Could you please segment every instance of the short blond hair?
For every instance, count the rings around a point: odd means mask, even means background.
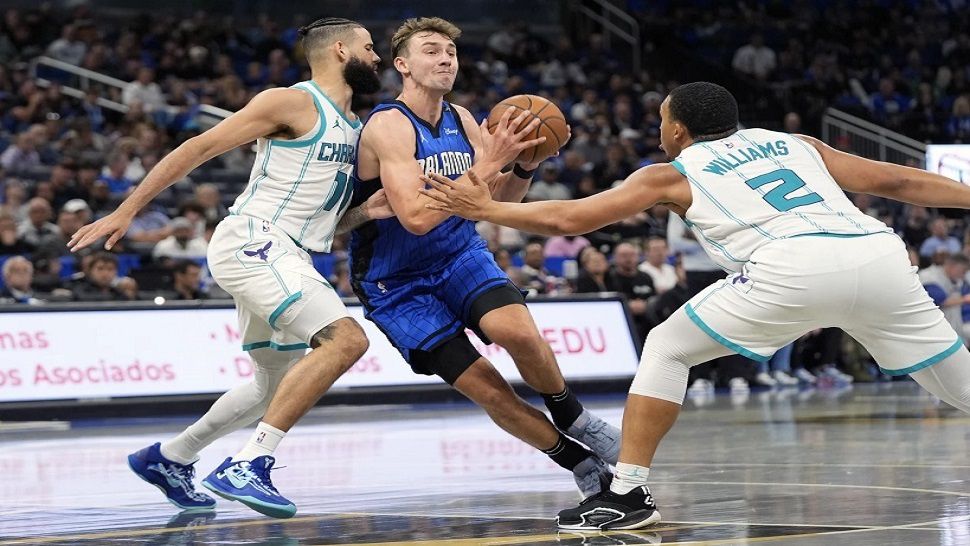
[[[391,40],[391,47],[392,59],[407,53],[407,48],[409,40],[416,34],[426,32],[441,34],[453,41],[457,40],[460,36],[462,32],[456,25],[444,19],[437,17],[408,18],[396,31]]]

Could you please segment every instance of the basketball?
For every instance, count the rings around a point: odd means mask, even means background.
[[[521,123],[520,127],[524,127],[536,117],[541,120],[541,124],[533,131],[524,137],[524,140],[532,140],[542,136],[546,137],[546,141],[540,144],[522,151],[516,159],[517,162],[532,163],[546,158],[554,154],[565,144],[568,137],[568,126],[564,116],[556,105],[543,97],[535,95],[515,95],[504,100],[495,106],[489,114],[487,124],[488,130],[493,132],[507,108],[513,108],[512,116],[513,120],[522,110],[529,110],[533,115]]]

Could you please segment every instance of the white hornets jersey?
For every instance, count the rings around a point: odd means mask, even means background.
[[[313,251],[324,252],[329,251],[337,224],[350,202],[354,186],[352,177],[361,127],[360,120],[349,121],[313,81],[306,81],[292,86],[310,93],[320,117],[311,131],[295,140],[258,139],[256,157],[247,187],[230,208],[230,214],[250,216],[270,222],[284,231],[300,246]]]
[[[692,193],[692,204],[686,212],[687,223],[710,256],[721,266],[730,271],[739,271],[755,250],[772,241],[810,235],[837,237],[853,237],[891,231],[884,223],[861,212],[847,197],[825,167],[820,155],[813,146],[792,135],[760,129],[745,129],[721,140],[694,143],[683,151],[671,164],[688,178]]]

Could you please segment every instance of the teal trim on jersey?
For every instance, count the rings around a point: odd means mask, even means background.
[[[302,291],[298,291],[288,297],[273,311],[269,317],[268,322],[272,328],[276,329],[275,324],[276,321],[283,312],[299,299],[302,297]]]
[[[289,148],[296,148],[314,145],[321,139],[326,132],[327,128],[327,122],[323,107],[315,95],[311,90],[307,89],[299,84],[292,87],[302,89],[310,95],[318,112],[320,120],[320,126],[318,130],[313,136],[306,140],[273,140],[273,143],[277,146]]]
[[[729,253],[726,248],[709,238],[699,226],[697,229],[703,239],[722,253],[729,260],[738,263],[746,263],[748,260],[739,260]],[[696,225],[685,217],[682,219],[687,226],[692,229]]]
[[[352,128],[356,129],[361,126],[360,120],[350,120],[345,114],[332,100],[319,86],[315,81],[309,79],[309,82],[331,105],[334,109]]]
[[[310,349],[309,345],[304,343],[290,344],[278,344],[272,341],[262,341],[242,345],[242,350],[247,351],[265,348],[270,348],[274,350],[281,351],[303,350]]]
[[[672,166],[683,175],[686,177],[687,175],[686,171],[683,165],[679,160],[680,159],[676,159],[668,163]]]
[[[260,169],[263,173],[253,181],[253,183],[250,194],[242,204],[233,212],[236,214],[240,214],[243,208],[248,204],[255,194],[259,183],[268,176],[267,168],[271,153],[273,144],[273,140],[267,140],[267,147],[263,162]]]
[[[688,316],[699,328],[716,341],[724,346],[741,355],[759,362],[766,362],[770,360],[771,356],[763,356],[753,352],[729,340],[715,331],[702,320],[694,311],[690,304],[686,304],[685,309]]]
[[[955,353],[964,346],[961,339],[957,339],[949,348],[936,355],[911,366],[898,370],[890,370],[880,367],[880,370],[885,374],[894,376],[907,375],[926,368],[935,364],[945,359]]]
[[[291,199],[304,179],[308,166],[313,155],[314,150],[312,147],[307,153],[306,159],[304,161],[299,176],[282,202],[273,217],[271,222],[275,224]]]

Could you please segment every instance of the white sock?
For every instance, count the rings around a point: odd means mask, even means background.
[[[192,464],[199,459],[198,455],[192,456],[183,451],[179,451],[175,444],[171,441],[162,442],[160,446],[160,451],[163,457],[171,461],[184,465]]]
[[[610,490],[614,493],[622,495],[636,488],[647,484],[647,480],[650,468],[631,464],[620,462],[615,467],[614,477],[611,484]]]
[[[250,439],[241,451],[232,458],[233,461],[250,461],[261,456],[272,455],[279,444],[287,433],[261,421],[254,432]]]

